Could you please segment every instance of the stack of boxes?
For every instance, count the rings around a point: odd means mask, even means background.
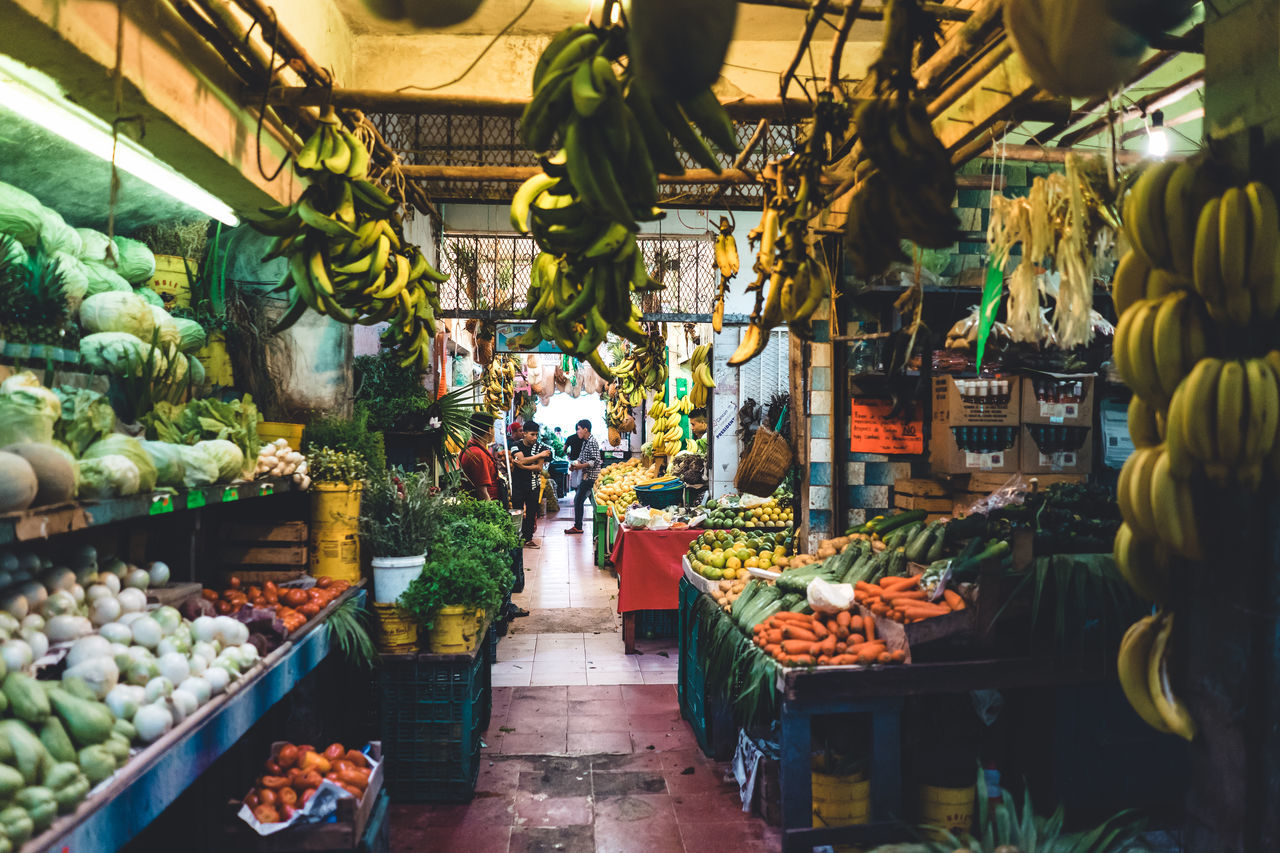
[[[1021,411],[1021,472],[1027,474],[1087,474],[1092,470],[1093,448],[1094,378],[1090,375],[1069,375],[1042,374],[1022,378]]]

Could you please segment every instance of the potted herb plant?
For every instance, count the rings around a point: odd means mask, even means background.
[[[354,582],[360,579],[358,528],[363,480],[368,475],[368,466],[364,458],[355,452],[320,447],[311,449],[307,455],[309,473],[313,481],[310,534],[310,553],[311,575],[327,576]]]
[[[373,476],[367,482],[363,493],[360,520],[361,547],[371,559],[374,587],[374,602],[392,605],[399,599],[414,578],[421,574],[430,542],[439,514],[439,502],[433,493],[431,478],[424,472],[408,473],[398,470]]]

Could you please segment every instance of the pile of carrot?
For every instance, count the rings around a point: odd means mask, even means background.
[[[855,584],[855,600],[876,614],[905,624],[944,615],[965,609],[966,603],[959,594],[951,590],[945,590],[942,599],[936,602],[927,601],[927,592],[919,588],[920,574],[903,577],[885,577],[875,584],[860,582]]]
[[[889,651],[884,642],[876,637],[874,621],[843,611],[833,614],[807,614],[779,611],[753,628],[754,642],[781,664],[791,666],[873,664],[901,663],[906,659],[904,650]]]

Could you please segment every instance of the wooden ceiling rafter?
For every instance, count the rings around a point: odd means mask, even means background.
[[[932,2],[925,2],[920,4],[923,11],[942,20],[964,22],[972,15],[970,11],[952,4]],[[808,11],[812,9],[814,4],[808,0],[738,0],[743,4]],[[886,6],[879,4],[863,4],[856,12],[856,19],[874,21],[883,20]],[[824,14],[841,15],[850,4],[839,0],[831,0],[826,6]]]

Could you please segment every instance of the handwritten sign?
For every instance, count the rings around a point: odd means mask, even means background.
[[[892,401],[876,398],[855,398],[852,402],[850,433],[850,452],[889,454],[922,454],[924,449],[923,436],[923,421],[921,417],[912,420],[890,419],[888,415],[893,406]]]

